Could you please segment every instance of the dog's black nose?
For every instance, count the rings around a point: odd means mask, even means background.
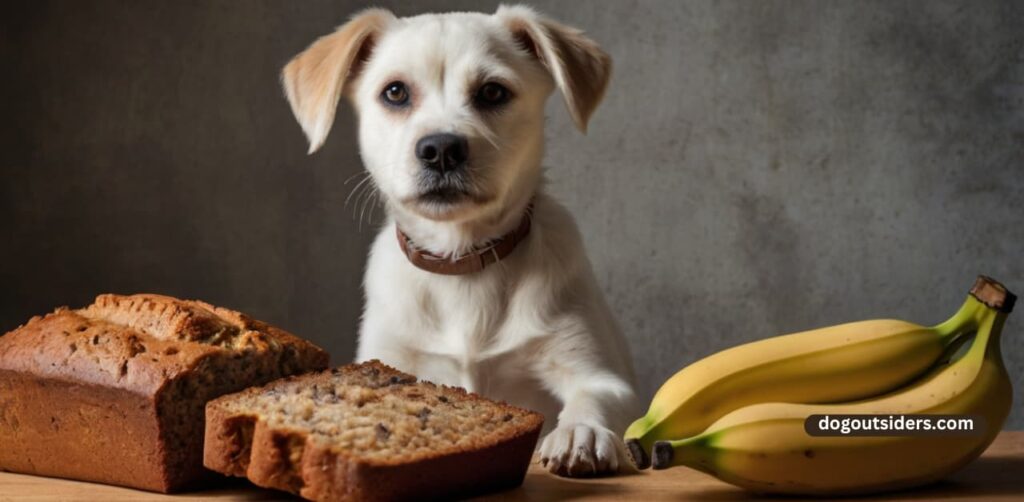
[[[468,156],[468,142],[464,136],[446,133],[427,135],[417,142],[415,149],[416,156],[421,162],[424,168],[443,173],[457,169],[464,165]]]

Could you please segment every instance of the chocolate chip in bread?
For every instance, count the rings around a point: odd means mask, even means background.
[[[375,360],[285,379],[213,400],[208,404],[204,462],[208,468],[230,475],[247,477],[257,485],[288,491],[312,500],[405,500],[465,496],[519,485],[524,477],[544,420],[540,414],[484,398],[464,390],[421,381]]]

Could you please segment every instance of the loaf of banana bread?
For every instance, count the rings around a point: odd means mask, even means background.
[[[375,361],[278,380],[267,385],[218,398],[208,403],[204,461],[208,468],[230,475],[244,476],[260,486],[292,492],[312,500],[352,501],[359,500],[423,500],[472,495],[522,484],[544,419],[540,414],[487,399],[460,389],[425,382]]]
[[[192,487],[215,474],[202,468],[205,403],[210,399],[288,375],[326,368],[329,356],[315,345],[239,313],[197,301],[184,301],[160,295],[100,295],[92,305],[76,310],[61,308],[0,337],[0,470],[78,479],[166,492]]]

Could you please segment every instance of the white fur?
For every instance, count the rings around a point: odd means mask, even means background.
[[[608,76],[608,57],[577,31],[552,22],[523,7],[503,7],[494,15],[459,13],[426,15],[399,19],[379,10],[363,12],[332,35],[322,39],[286,67],[284,81],[292,106],[315,151],[331,126],[322,122],[332,101],[302,94],[341,92],[360,114],[359,139],[363,160],[387,208],[388,218],[372,246],[365,276],[366,305],[361,327],[357,360],[377,359],[428,380],[460,387],[544,413],[547,433],[540,446],[541,459],[551,471],[565,475],[605,474],[629,466],[620,437],[629,419],[637,413],[630,351],[598,288],[575,223],[568,212],[544,193],[542,179],[544,103],[557,86],[582,130],[601,96]],[[417,139],[436,132],[458,133],[468,137],[474,198],[453,204],[418,202],[415,175],[422,168],[413,153]],[[422,248],[440,255],[458,255],[484,241],[501,236],[516,227],[532,200],[532,232],[508,257],[473,275],[445,276],[420,270],[408,262],[395,237],[396,224]],[[469,98],[476,84],[497,79],[513,91],[513,99],[498,115],[478,111]],[[330,67],[333,59],[348,57],[338,47],[362,37],[369,41],[369,58],[332,78],[314,74],[312,69]],[[380,102],[381,89],[396,79],[413,88],[410,113],[397,113]],[[571,78],[596,85],[583,97],[568,83]],[[539,57],[516,42],[524,34],[536,43]],[[318,107],[304,106],[311,101],[328,103]],[[577,61],[552,60],[558,54]]]

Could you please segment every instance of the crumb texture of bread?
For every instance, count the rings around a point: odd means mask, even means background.
[[[0,337],[0,455],[0,470],[86,480],[165,492],[178,491],[201,483],[213,475],[201,467],[205,403],[211,399],[285,376],[326,368],[329,356],[313,344],[240,313],[201,302],[149,294],[125,296],[105,294],[83,309],[60,308],[49,315],[34,317],[24,325]]]
[[[540,414],[487,399],[459,388],[434,385],[373,360],[367,362],[283,379],[208,402],[204,460],[206,467],[224,474],[247,477],[257,485],[288,491],[311,500],[379,500],[440,499],[478,494],[518,486],[523,480],[544,420]]]

